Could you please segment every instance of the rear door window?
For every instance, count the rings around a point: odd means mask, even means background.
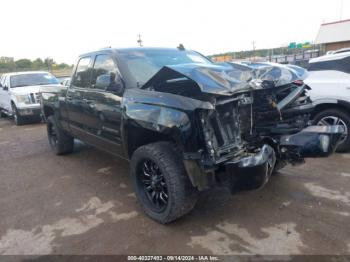
[[[82,88],[86,88],[90,87],[91,71],[91,66],[90,68],[91,61],[91,57],[84,57],[80,59],[77,66],[76,71],[73,78],[72,83],[73,86]]]
[[[326,61],[311,63],[309,66],[308,70],[311,71],[333,70],[339,71],[350,74],[350,56],[349,56],[342,59],[341,59]]]

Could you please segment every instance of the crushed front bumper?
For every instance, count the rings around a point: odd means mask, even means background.
[[[291,162],[310,157],[326,157],[335,151],[345,129],[341,126],[310,126],[295,134],[282,136],[280,139],[278,147],[275,149],[266,144],[256,153],[238,160],[227,161],[225,164],[226,173],[229,177],[231,193],[232,192],[257,189],[263,187],[268,181],[272,173],[276,163],[276,154],[281,161]]]
[[[308,158],[309,157],[326,157],[335,151],[340,141],[342,136],[345,131],[343,126],[337,125],[332,126],[310,126],[295,134],[291,135],[282,136],[280,139],[280,150],[283,155],[288,156],[288,154],[296,154],[302,157]]]
[[[225,163],[226,168],[226,172],[229,176],[230,189],[232,193],[243,190],[251,190],[260,188],[265,185],[268,181],[271,175],[276,162],[276,155],[274,150],[270,145],[265,144],[260,151],[255,154],[245,157],[237,161],[229,161]]]

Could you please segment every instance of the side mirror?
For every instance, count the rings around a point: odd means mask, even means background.
[[[4,86],[2,87],[4,91],[7,91],[8,89],[8,87],[6,86]]]
[[[110,74],[104,74],[99,76],[98,76],[96,80],[95,88],[104,89],[105,89],[111,85],[111,78]]]
[[[112,73],[110,74],[104,74],[97,77],[96,81],[95,88],[104,89],[107,91],[114,92],[120,94],[123,92],[124,88],[122,80],[119,75],[119,74]]]

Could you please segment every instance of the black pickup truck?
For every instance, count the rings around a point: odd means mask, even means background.
[[[137,197],[145,212],[158,222],[168,223],[188,213],[196,203],[198,192],[216,186],[227,186],[232,192],[261,188],[275,171],[288,163],[295,164],[302,163],[305,157],[326,157],[335,150],[343,131],[341,126],[310,126],[309,114],[312,110],[312,104],[307,94],[308,87],[291,72],[283,72],[277,68],[254,71],[215,64],[197,52],[172,48],[136,48],[114,49],[110,48],[81,55],[74,69],[70,86],[43,87],[40,91],[42,112],[47,121],[47,131],[50,145],[57,155],[73,152],[74,137],[130,161],[131,173]]]

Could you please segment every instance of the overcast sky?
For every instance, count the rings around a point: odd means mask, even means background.
[[[52,57],[58,62],[74,63],[75,59],[79,54],[108,46],[117,47],[137,46],[137,36],[140,32],[145,46],[175,47],[181,42],[187,48],[196,50],[206,55],[230,51],[238,51],[252,49],[252,41],[256,42],[256,49],[278,47],[293,41],[299,42],[314,41],[320,24],[324,22],[328,22],[350,18],[350,0],[332,0],[213,0],[207,1],[195,0],[84,0],[0,0],[0,21],[1,25],[0,56],[12,56],[16,59],[23,58]]]

